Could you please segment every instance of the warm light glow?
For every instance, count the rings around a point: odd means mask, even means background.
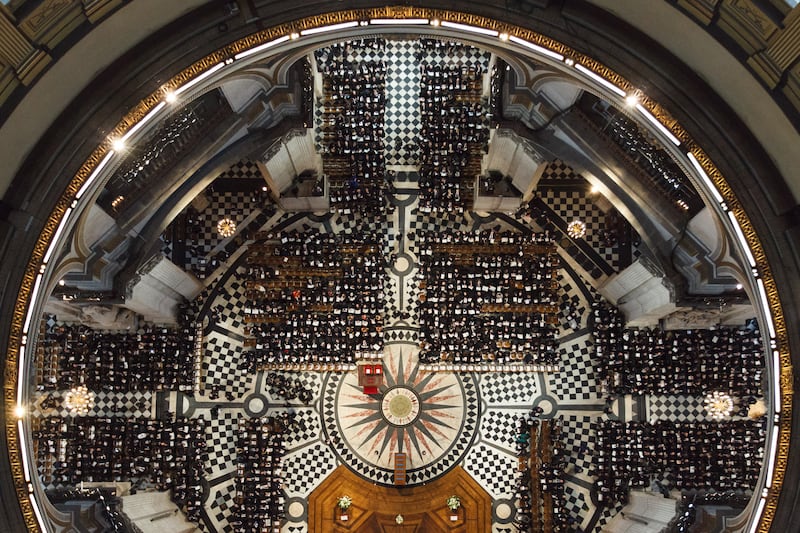
[[[681,146],[681,141],[653,115],[646,109],[642,105],[637,103],[635,107],[640,114],[676,146]]]
[[[558,53],[520,38],[514,36],[510,36],[509,40],[514,43],[523,46],[541,54],[550,57],[559,61],[563,61],[564,56]]]
[[[220,220],[217,225],[217,231],[221,237],[226,238],[233,236],[236,230],[236,223],[231,219],[226,217]]]
[[[168,103],[173,103],[177,101],[177,96],[174,92],[170,91],[165,94],[165,101]]]
[[[21,405],[17,405],[14,410],[14,414],[17,418],[21,418],[25,416],[26,412],[26,411],[25,407]]]
[[[376,25],[421,25],[429,23],[429,19],[423,18],[412,18],[408,19],[371,19],[369,23]]]
[[[704,403],[704,406],[709,416],[714,420],[719,421],[730,417],[734,408],[734,401],[729,394],[717,391],[714,391],[706,396]]]
[[[500,40],[504,41],[508,41],[509,39],[509,34],[504,32],[499,35]]]
[[[639,102],[639,97],[635,94],[629,94],[625,99],[626,105],[632,107],[636,106]]]
[[[112,147],[115,152],[120,152],[124,150],[126,146],[125,147],[125,142],[121,139],[116,139],[112,140]]]
[[[86,416],[95,405],[95,393],[91,391],[84,385],[79,385],[68,391],[64,398],[64,405],[70,412],[74,416]]]
[[[300,35],[306,36],[307,35],[311,35],[328,32],[354,27],[360,25],[356,20],[351,22],[347,22],[336,24],[329,25],[320,27],[307,29],[300,32]]]
[[[576,239],[583,238],[586,234],[586,224],[580,220],[576,219],[567,224],[567,233],[571,238]]]

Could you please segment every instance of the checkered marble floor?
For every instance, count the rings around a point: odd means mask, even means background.
[[[235,470],[234,460],[236,456],[236,437],[238,429],[238,420],[245,415],[241,409],[221,409],[218,415],[210,419],[206,432],[207,452],[207,457],[205,461],[207,469],[207,479],[213,479]]]
[[[205,504],[206,513],[213,527],[218,531],[228,531],[232,528],[229,524],[229,520],[234,503],[236,489],[234,479],[232,478],[214,486],[208,499]]]
[[[591,335],[587,333],[579,337],[568,340],[559,346],[559,354],[561,358],[561,372],[554,374],[548,374],[549,389],[558,398],[560,403],[571,403],[591,401],[597,402],[601,401],[602,394],[598,386],[595,370],[593,364],[595,353]]]
[[[646,398],[646,420],[652,421],[654,420],[685,421],[690,422],[712,420],[708,417],[704,407],[704,398],[700,397],[693,397],[677,395],[648,395]]]
[[[242,346],[241,338],[233,338],[218,331],[211,331],[206,337],[206,349],[202,367],[203,371],[204,389],[210,391],[214,387],[218,387],[222,396],[227,392],[232,393],[235,398],[239,398],[254,387],[254,376],[243,370],[240,365]]]
[[[385,127],[386,164],[391,165],[407,165],[417,163],[419,155],[416,143],[420,129],[420,110],[419,106],[420,86],[420,66],[417,58],[420,51],[419,41],[391,40],[386,43],[385,61],[387,65],[387,73],[386,86],[387,90]]]
[[[477,435],[458,462],[498,501],[512,501],[517,461],[513,440],[515,417],[527,415],[535,404],[545,408],[544,417],[562,417],[568,464],[567,514],[586,531],[597,531],[617,510],[596,509],[592,503],[591,452],[595,422],[604,418],[602,394],[597,386],[589,315],[594,289],[566,266],[559,273],[559,299],[565,307],[560,316],[562,372],[549,375],[504,373],[472,375],[480,405],[477,414]],[[238,418],[248,416],[242,407],[253,394],[260,394],[271,407],[265,414],[278,414],[287,408],[283,399],[271,397],[261,377],[245,374],[237,367],[242,348],[242,324],[237,312],[243,301],[242,286],[230,273],[214,281],[219,284],[205,292],[206,310],[222,305],[221,320],[206,329],[206,389],[215,384],[222,388],[221,407],[208,436],[207,479],[211,485],[206,505],[207,523],[203,530],[225,531],[230,513],[230,476],[235,464],[234,436]],[[334,232],[376,231],[384,241],[385,253],[407,257],[412,273],[418,251],[410,233],[425,230],[519,229],[517,222],[500,216],[471,213],[435,215],[416,211],[416,192],[402,189],[391,199],[396,208],[384,218],[365,220],[357,215],[336,213],[321,217],[305,214],[277,213],[265,229]],[[338,374],[293,373],[292,377],[314,392],[314,399],[308,407],[295,400],[288,407],[300,420],[299,428],[287,436],[287,454],[284,460],[285,486],[288,500],[303,501],[341,462],[334,451],[342,445],[322,429],[324,416],[322,402],[327,381],[342,378]],[[404,319],[394,314],[385,329],[387,347],[418,343],[413,314]],[[400,300],[412,303],[416,295],[412,276],[405,274],[404,280],[389,268],[387,285],[394,286],[387,305],[395,308]],[[677,400],[650,398],[649,411],[679,418],[687,405]],[[307,531],[304,516],[295,517],[285,523],[282,531]],[[495,520],[492,531],[514,531],[509,521]],[[194,399],[207,407],[194,412],[208,414],[208,394]],[[616,410],[625,419],[633,416],[632,409]],[[235,394],[233,404],[223,398],[226,390]]]
[[[119,417],[132,418],[149,417],[153,415],[153,402],[155,394],[151,392],[143,392],[119,393],[100,391],[95,394],[95,405],[89,412],[87,416],[98,417]],[[69,411],[64,405],[63,399],[67,391],[52,391],[38,394],[32,406],[31,416],[36,417],[70,417]],[[54,407],[44,408],[41,403],[48,398],[56,403]]]

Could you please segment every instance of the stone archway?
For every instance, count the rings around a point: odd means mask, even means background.
[[[363,479],[344,466],[340,466],[308,497],[308,518],[309,530],[336,533],[481,533],[491,530],[492,498],[461,467],[457,467],[441,477],[424,485],[413,487],[381,487]],[[353,501],[347,521],[340,521],[335,502],[342,495],[349,495]],[[445,504],[447,498],[453,494],[458,495],[462,502],[457,521],[450,521],[450,514]],[[396,522],[397,515],[403,515],[402,525]]]

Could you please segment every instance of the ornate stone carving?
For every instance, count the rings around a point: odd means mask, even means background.
[[[188,82],[239,52],[304,29],[343,22],[392,17],[415,17],[445,20],[488,28],[516,36],[569,57],[627,92],[636,89],[629,81],[599,62],[559,42],[525,28],[513,26],[472,14],[405,6],[333,12],[269,28],[236,41],[212,53],[181,71],[158,90],[145,98],[122,118],[107,138],[89,157],[66,188],[40,233],[20,284],[11,322],[8,350],[6,356],[4,395],[6,402],[6,436],[13,477],[20,508],[30,531],[39,531],[21,470],[18,428],[12,412],[16,393],[17,365],[25,362],[18,360],[25,312],[32,303],[30,298],[34,280],[44,254],[66,210],[72,202],[76,193],[109,150],[111,139],[123,135],[157,105],[168,92]],[[759,240],[745,212],[715,165],[666,110],[646,95],[639,102],[694,154],[736,216],[756,260],[759,273],[765,284],[768,302],[775,324],[780,361],[783,404],[779,423],[781,428],[774,476],[770,493],[759,528],[760,533],[769,531],[782,487],[789,451],[792,407],[791,380],[791,361],[789,356],[785,322],[776,285]],[[534,4],[525,0],[515,0],[516,11],[534,10]],[[768,27],[750,19],[749,24],[763,35]],[[732,9],[745,5],[745,0],[729,0]],[[739,11],[743,18],[754,14],[744,9]],[[0,15],[1,20],[10,23],[4,16]]]

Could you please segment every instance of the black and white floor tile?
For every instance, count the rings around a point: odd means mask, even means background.
[[[563,403],[571,403],[592,401],[596,402],[601,400],[602,394],[598,386],[594,365],[595,351],[591,337],[588,333],[576,338],[571,338],[559,346],[560,361],[560,372],[547,375],[550,389],[554,395]]]
[[[514,482],[518,465],[518,460],[507,452],[499,450],[485,443],[480,443],[471,448],[464,461],[463,468],[495,499],[512,498],[515,484]]]
[[[210,419],[206,430],[207,444],[206,448],[207,452],[206,467],[209,473],[208,477],[212,479],[235,469],[236,438],[239,419],[246,415],[240,410],[236,409],[221,409],[218,415]]]
[[[689,422],[710,420],[705,410],[703,397],[696,397],[676,395],[648,395],[646,398],[646,420],[650,421],[659,420],[667,420],[675,422]]]
[[[461,376],[473,387],[475,439],[464,444],[465,453],[450,462],[463,466],[496,500],[511,499],[518,465],[513,441],[515,417],[527,415],[535,404],[546,407],[544,415],[561,417],[568,464],[567,511],[575,525],[598,531],[619,509],[597,509],[592,502],[591,453],[596,423],[603,418],[603,398],[597,384],[589,317],[595,290],[567,267],[559,271],[560,335],[561,371],[553,374],[501,373]],[[207,311],[221,305],[220,319],[206,327],[203,375],[205,392],[197,401],[211,405],[206,392],[215,386],[220,388],[219,413],[211,418],[208,436],[207,479],[211,485],[205,505],[209,523],[201,526],[203,530],[227,530],[233,491],[232,473],[235,468],[235,437],[239,418],[248,416],[243,408],[251,394],[259,393],[269,405],[268,415],[288,410],[297,414],[299,426],[286,437],[287,454],[284,459],[285,489],[289,498],[306,498],[342,461],[335,451],[343,446],[341,432],[325,432],[325,389],[344,377],[340,374],[294,373],[290,376],[315,394],[309,406],[271,396],[260,376],[246,373],[239,368],[244,328],[239,311],[244,303],[244,289],[231,273],[219,277],[204,293]],[[386,330],[387,353],[399,347],[418,343],[413,303],[418,295],[413,275],[419,251],[414,232],[487,228],[512,229],[518,226],[492,214],[419,212],[414,191],[403,189],[391,198],[395,209],[382,218],[365,220],[357,214],[336,212],[320,217],[303,213],[276,213],[262,229],[273,231],[374,232],[384,240],[385,255],[397,254],[405,263],[387,266],[387,308],[402,307],[411,315],[389,314]],[[603,228],[603,214],[583,192],[544,191],[545,200],[565,221],[580,215],[592,231]],[[645,416],[679,420],[702,417],[702,403],[679,397],[647,397]],[[400,140],[419,126],[399,115],[387,117],[387,135]],[[237,213],[234,203],[244,210],[249,199],[224,195],[215,201],[229,212]],[[547,179],[576,180],[576,175],[565,164],[554,164]],[[404,62],[414,46],[398,41],[387,43]],[[306,532],[307,525],[302,518],[286,523],[282,531]],[[400,150],[387,154],[400,164],[413,158],[413,152]],[[509,523],[494,523],[493,531],[510,533],[515,530]],[[204,247],[214,239],[215,227],[199,241]],[[417,480],[425,483],[440,475],[433,471]],[[630,406],[620,412],[625,419],[635,415]],[[376,470],[374,482],[389,482]],[[604,258],[613,263],[615,257],[599,249]],[[227,391],[235,395],[232,403],[223,398]],[[194,411],[209,417],[208,406]],[[411,98],[408,93],[398,93],[391,98]],[[209,222],[220,213],[212,210]]]

